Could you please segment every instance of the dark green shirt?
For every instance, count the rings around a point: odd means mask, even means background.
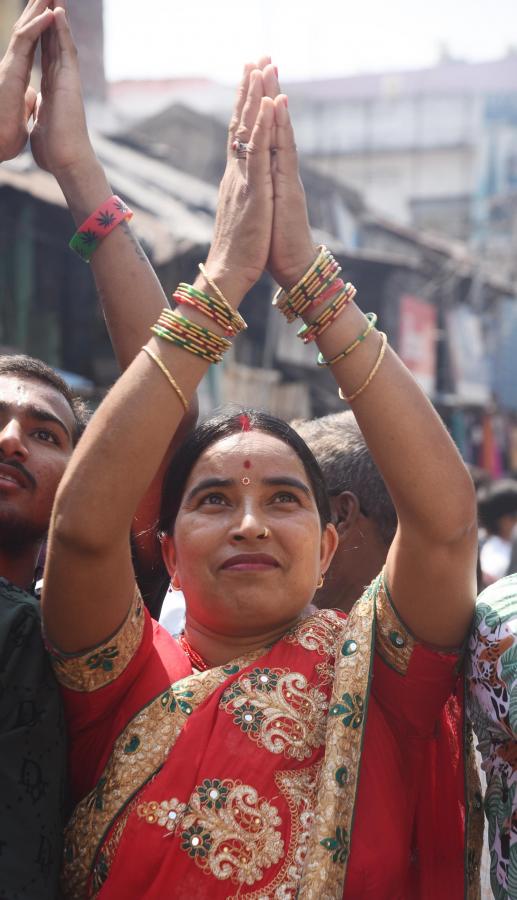
[[[64,717],[59,692],[42,639],[39,604],[35,597],[0,577],[0,900],[54,900],[58,895],[58,877],[61,864],[66,750]]]

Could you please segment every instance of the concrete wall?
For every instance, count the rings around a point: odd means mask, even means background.
[[[362,151],[328,155],[320,154],[309,157],[313,165],[320,171],[333,176],[363,193],[367,202],[379,211],[405,224],[416,224],[413,207],[414,202],[458,198],[473,195],[476,185],[476,150],[470,145],[461,146],[419,148],[415,147],[377,150],[366,148]],[[468,237],[454,228],[453,237]]]

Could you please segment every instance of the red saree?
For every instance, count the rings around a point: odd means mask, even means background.
[[[162,900],[169,897],[252,898],[375,898],[381,900],[430,900],[476,896],[476,844],[466,845],[465,772],[462,749],[462,696],[458,693],[457,656],[435,652],[417,644],[397,618],[380,576],[347,617],[325,610],[305,620],[271,648],[196,675],[178,645],[149,620],[138,598],[123,628],[106,645],[80,657],[55,657],[56,672],[62,682],[72,742],[72,773],[78,804],[67,830],[63,887],[65,898],[98,897],[102,900]],[[473,800],[471,811],[479,821],[481,813]]]

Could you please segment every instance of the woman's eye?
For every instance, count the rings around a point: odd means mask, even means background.
[[[286,491],[282,491],[275,494],[273,498],[273,503],[298,503],[298,497],[294,494],[290,492]]]
[[[45,442],[51,443],[58,444],[58,439],[54,433],[45,429],[39,429],[32,434],[39,440]]]
[[[227,503],[226,498],[221,494],[216,493],[212,493],[204,496],[200,501],[200,505],[223,505]]]

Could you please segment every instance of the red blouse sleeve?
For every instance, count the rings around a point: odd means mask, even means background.
[[[171,684],[192,673],[190,663],[176,641],[156,622],[152,620],[137,591],[127,618],[119,630],[100,645],[80,654],[66,655],[50,648],[54,670],[61,685],[69,736],[69,750],[70,772],[74,804],[78,802],[97,782],[109,757],[114,741],[133,717],[155,697],[166,690]]]
[[[439,716],[448,698],[455,689],[462,657],[461,650],[441,651],[418,642],[397,614],[384,576],[377,595],[376,608],[376,649],[373,672],[372,691],[378,703],[389,717],[391,723],[416,736],[429,737],[435,732]]]

